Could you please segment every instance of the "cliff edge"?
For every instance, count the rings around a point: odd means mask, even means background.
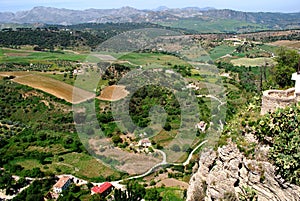
[[[300,201],[300,187],[287,183],[279,176],[275,174],[275,168],[277,168],[267,161],[260,161],[248,159],[240,152],[235,144],[229,141],[229,144],[222,147],[219,147],[217,151],[207,150],[202,153],[198,165],[196,163],[195,172],[190,181],[190,185],[187,194],[187,201],[198,201],[237,200],[279,201]],[[261,147],[262,151],[267,151],[267,147]]]

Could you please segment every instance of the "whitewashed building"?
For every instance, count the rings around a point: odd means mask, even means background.
[[[70,186],[71,182],[71,178],[68,176],[62,176],[58,181],[53,187],[54,192],[56,193],[60,193],[64,190],[65,190]]]

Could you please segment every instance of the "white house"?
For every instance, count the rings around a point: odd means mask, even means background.
[[[140,140],[138,144],[140,147],[150,147],[152,145],[150,140],[147,138]]]
[[[197,129],[198,129],[203,132],[205,131],[206,127],[207,124],[203,121],[200,122],[195,125],[196,130]]]
[[[186,88],[191,89],[199,90],[199,87],[192,83],[191,83],[187,85]]]
[[[60,193],[64,190],[65,190],[70,186],[71,182],[71,178],[68,176],[62,176],[58,181],[53,187],[55,193]]]
[[[293,73],[292,76],[292,80],[295,80],[295,93],[298,94],[300,93],[300,75],[297,71],[296,73]],[[299,65],[300,67],[300,62]]]

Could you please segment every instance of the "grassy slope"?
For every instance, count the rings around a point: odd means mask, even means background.
[[[219,19],[213,20],[191,19],[183,19],[176,21],[164,22],[160,23],[161,25],[168,26],[176,28],[186,28],[184,29],[194,30],[203,33],[212,33],[233,32],[239,32],[240,30],[245,31],[254,31],[263,30],[264,27],[260,25],[256,24],[250,23],[234,20],[229,20]]]
[[[166,65],[169,61],[172,65],[179,64],[186,64],[185,62],[177,58],[172,56],[159,54],[137,53],[130,53],[120,58],[120,59],[125,60],[127,60],[137,65],[145,65],[149,63],[156,63],[162,65]],[[37,52],[39,53],[31,53],[33,58],[34,57],[39,57],[39,59],[44,60],[42,59],[57,58],[61,58],[65,60],[69,58],[71,58],[68,54],[50,53],[43,53]],[[213,58],[217,58],[222,55],[224,55],[228,53],[228,51],[232,51],[233,47],[225,46],[219,46],[211,53]],[[67,172],[71,172],[75,171],[75,175],[76,173],[75,169],[75,165],[71,163],[63,162],[59,164],[61,164],[61,168],[62,170]],[[3,52],[8,53],[29,53],[27,52],[18,51],[12,50],[2,49],[2,54],[3,56]],[[27,57],[22,57],[18,56],[20,62],[21,61],[26,61]],[[82,57],[81,56],[70,54],[73,57],[77,59]],[[54,164],[48,167],[50,169],[55,169],[55,165]],[[63,79],[60,74],[57,78],[59,80]],[[53,163],[58,163],[55,158]],[[63,158],[67,161],[69,160],[63,156]],[[13,60],[14,56],[8,59]],[[67,165],[63,164],[65,163],[69,164]],[[78,155],[74,158],[79,157]],[[1,55],[1,50],[0,52],[0,57]],[[79,173],[77,174],[82,174],[83,173]],[[54,75],[52,76],[55,77]],[[81,162],[84,163],[86,162]]]
[[[209,52],[210,56],[213,60],[215,60],[219,58],[228,54],[231,54],[235,49],[235,47],[231,46],[229,46],[224,44],[219,46],[218,46],[214,48],[214,49]]]
[[[270,65],[275,65],[275,61],[273,59],[269,58],[238,58],[240,59],[235,59],[231,60],[231,63],[235,65],[236,66],[247,66],[245,67],[252,66],[264,66],[267,62]]]
[[[71,103],[74,101],[81,101],[85,99],[85,98],[89,98],[93,97],[94,94],[84,90],[78,89],[77,93],[74,93],[74,89],[72,85],[67,84],[56,79],[53,79],[49,77],[42,75],[45,75],[45,73],[39,73],[21,72],[17,71],[19,72],[7,72],[1,73],[0,71],[0,75],[8,75],[19,76],[12,80],[20,84],[26,85],[53,95],[57,97],[65,100]]]
[[[31,88],[14,83],[8,84],[1,79],[0,86],[6,86],[6,89],[1,88],[1,92],[5,97],[17,101],[11,105],[6,101],[0,101],[0,107],[1,111],[10,111],[9,115],[2,116],[0,120],[8,120],[14,122],[22,122],[28,130],[24,134],[22,129],[10,136],[6,135],[7,144],[0,149],[0,154],[2,159],[9,158],[6,165],[10,165],[19,164],[27,170],[31,170],[38,166],[43,172],[52,172],[56,174],[70,173],[82,178],[89,179],[95,179],[101,176],[106,177],[110,175],[114,175],[114,177],[118,177],[119,173],[107,167],[100,163],[86,152],[78,152],[73,149],[79,149],[80,143],[76,144],[79,140],[77,134],[71,131],[72,114],[70,112],[71,108],[62,101],[59,102],[51,96],[35,90]],[[51,162],[48,164],[42,164],[33,153],[52,153],[53,155],[45,158],[45,161]],[[67,143],[71,138],[74,143]]]
[[[55,155],[53,160],[51,164],[44,165],[40,164],[38,160],[34,159],[16,160],[11,162],[17,164],[18,164],[29,170],[35,167],[39,167],[43,171],[50,171],[56,174],[72,174],[81,178],[85,179],[89,179],[100,176],[100,175],[106,177],[113,174],[117,174],[113,170],[107,167],[100,162],[99,163],[96,159],[89,155],[84,153],[78,153],[72,152],[74,153],[69,153],[61,155]],[[53,152],[59,154],[62,153],[57,150]],[[35,147],[38,151],[41,147]],[[63,161],[60,161],[59,158],[63,158]]]
[[[32,63],[44,61],[58,60],[62,60],[75,61],[73,62],[79,61],[83,61],[86,59],[87,55],[83,54],[75,54],[71,53],[47,52],[38,52],[23,50],[19,50],[3,48],[4,49],[0,49],[0,63],[7,62],[12,62],[16,63],[23,62],[34,62]]]
[[[130,62],[136,65],[145,65],[152,65],[154,64],[167,66],[169,63],[173,65],[185,65],[187,64],[185,61],[178,58],[174,56],[161,54],[155,53],[130,53],[128,54],[123,56],[118,59],[123,60],[125,60]]]
[[[181,201],[183,200],[182,195],[183,197],[183,190],[179,188],[171,187],[166,187],[162,188],[158,188],[158,193],[159,191],[162,197],[163,197],[162,201]]]

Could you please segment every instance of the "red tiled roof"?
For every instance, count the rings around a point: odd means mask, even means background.
[[[98,186],[91,187],[93,188],[91,190],[95,193],[99,193],[101,194],[108,190],[108,189],[112,187],[112,184],[108,182],[106,182],[104,183],[102,185]]]

